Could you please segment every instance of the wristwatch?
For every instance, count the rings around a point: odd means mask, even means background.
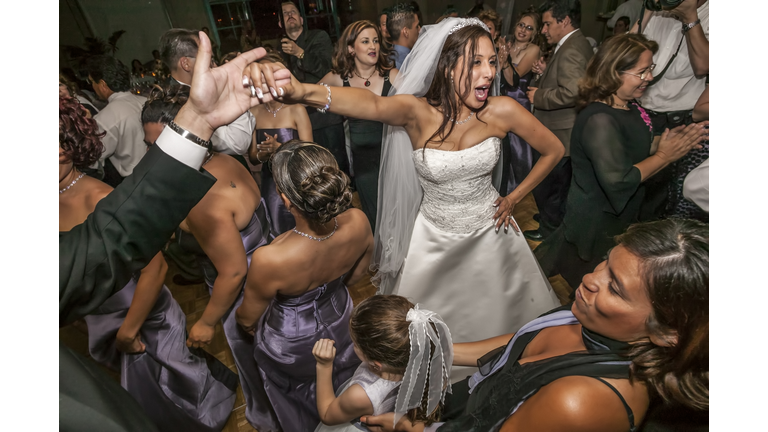
[[[701,24],[700,23],[700,19],[697,19],[697,20],[691,23],[683,23],[682,26],[682,33],[684,34],[686,33],[697,25]]]

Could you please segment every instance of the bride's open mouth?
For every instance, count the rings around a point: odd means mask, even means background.
[[[482,86],[475,88],[475,96],[477,100],[481,101],[481,102],[486,100],[488,96],[489,87],[491,87],[488,85],[484,85],[486,86]]]

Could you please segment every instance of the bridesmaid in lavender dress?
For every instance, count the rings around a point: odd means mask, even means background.
[[[522,15],[513,29],[514,33],[514,40],[509,42],[502,38],[499,55],[503,66],[501,93],[515,99],[529,111],[533,111],[531,101],[527,98],[526,92],[533,76],[532,67],[539,57],[540,50],[536,42],[541,20],[536,12],[527,12]],[[508,135],[509,147],[511,151],[510,170],[508,181],[507,192],[513,191],[530,172],[534,162],[532,149],[530,145],[511,131]]]
[[[323,338],[334,340],[336,351],[333,385],[335,390],[351,377],[360,363],[349,335],[349,321],[353,305],[346,286],[355,283],[366,275],[373,248],[373,239],[369,221],[362,211],[351,208],[350,180],[338,167],[333,155],[326,149],[316,144],[295,141],[282,146],[271,158],[275,180],[286,207],[296,219],[296,227],[275,238],[271,244],[255,252],[248,273],[243,303],[236,312],[238,324],[255,335],[253,356],[263,379],[254,385],[263,385],[282,431],[313,431],[319,422],[315,394],[316,361],[311,350],[316,341]],[[271,431],[277,428],[267,428],[246,410],[248,421],[260,431]]]
[[[224,426],[233,408],[237,383],[236,375],[213,357],[201,351],[188,349],[185,345],[186,335],[186,318],[180,307],[163,283],[168,265],[159,252],[151,262],[124,287],[85,318],[88,328],[89,350],[93,359],[120,373],[122,386],[136,399],[147,415],[161,430],[220,431]],[[67,186],[60,190],[59,209],[59,230],[64,233],[84,221],[100,200],[112,191],[111,187],[91,177],[83,176],[81,170],[97,160],[101,152],[97,126],[93,120],[85,118],[85,109],[75,99],[60,99],[60,185]]]
[[[242,301],[242,290],[252,252],[271,241],[269,218],[257,185],[249,171],[232,156],[212,152],[202,167],[217,179],[216,183],[192,210],[176,232],[176,239],[182,249],[195,255],[202,271],[205,282],[211,297],[201,316],[190,330],[186,345],[195,348],[203,348],[210,344],[214,335],[216,322],[221,321],[226,339],[231,349],[244,395],[250,411],[263,409],[262,416],[272,420],[272,426],[276,423],[261,386],[250,387],[260,379],[258,370],[252,360],[252,337],[238,327],[232,312]],[[155,110],[168,112],[161,119],[174,117],[173,111],[180,108],[186,99],[178,96],[165,101],[157,100],[148,103]],[[153,142],[162,131],[163,123],[145,122],[145,141]]]
[[[293,228],[296,224],[294,218],[284,205],[276,191],[271,167],[268,161],[270,157],[281,145],[293,139],[313,142],[312,127],[306,109],[301,105],[293,105],[272,101],[252,108],[250,112],[254,115],[256,126],[253,136],[253,140],[249,150],[249,160],[254,165],[262,163],[260,192],[264,198],[271,221],[272,232],[275,237]],[[269,55],[264,60],[282,64],[282,57]]]

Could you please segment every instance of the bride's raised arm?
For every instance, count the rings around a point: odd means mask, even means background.
[[[408,127],[416,122],[418,100],[413,95],[398,95],[390,97],[378,96],[367,90],[349,87],[334,87],[317,84],[308,84],[299,82],[292,74],[289,79],[281,79],[275,80],[273,72],[284,69],[283,65],[267,63],[252,63],[244,70],[244,79],[248,78],[255,88],[256,97],[267,92],[274,92],[278,100],[287,103],[299,103],[321,109],[327,109],[333,113],[365,120],[377,121],[390,125]]]

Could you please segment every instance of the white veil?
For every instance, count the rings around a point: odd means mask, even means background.
[[[413,148],[409,137],[403,127],[390,126],[385,124],[383,130],[382,151],[379,177],[378,204],[373,262],[371,269],[377,272],[372,279],[373,284],[378,287],[377,294],[391,294],[394,290],[408,250],[413,229],[423,194],[412,157]],[[389,96],[400,94],[411,94],[417,97],[423,97],[431,85],[444,43],[449,35],[460,28],[469,25],[478,25],[489,31],[486,25],[476,18],[447,18],[437,24],[422,27],[417,41],[412,50],[406,58],[390,91]],[[494,186],[499,189],[501,182],[501,157],[494,171]],[[499,73],[498,69],[491,90],[491,95],[499,95]]]

